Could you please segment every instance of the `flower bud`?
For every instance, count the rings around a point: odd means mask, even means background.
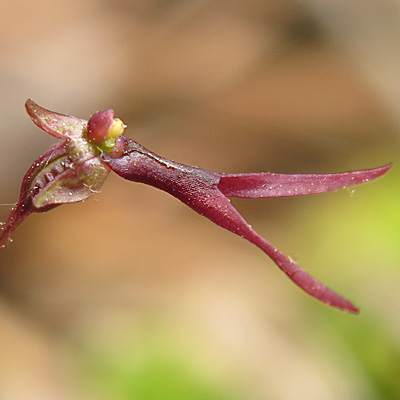
[[[108,152],[113,149],[117,138],[122,135],[126,127],[123,122],[119,119],[114,118],[114,110],[109,109],[107,110],[98,112],[92,115],[88,122],[87,136],[90,141],[96,145],[103,151]]]

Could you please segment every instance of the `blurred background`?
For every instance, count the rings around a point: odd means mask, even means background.
[[[362,309],[359,316],[345,314],[317,302],[295,287],[262,252],[247,242],[219,228],[164,193],[111,175],[100,194],[83,204],[64,206],[46,214],[30,216],[13,236],[14,242],[0,252],[0,400],[95,399],[127,400],[184,399],[197,400],[400,399],[400,77],[400,3],[394,0],[212,0],[2,0],[0,7],[0,163],[0,220],[4,220],[18,197],[22,177],[35,158],[55,141],[33,125],[24,110],[24,101],[31,97],[45,108],[87,119],[93,112],[111,107],[128,126],[127,135],[159,154],[184,163],[225,172],[338,172],[396,163],[388,175],[378,181],[348,190],[300,198],[233,201],[256,230],[323,282],[353,300]]]

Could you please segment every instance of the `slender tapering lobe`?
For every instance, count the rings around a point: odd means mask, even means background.
[[[268,173],[224,174],[181,164],[157,155],[134,141],[121,135],[126,127],[121,120],[114,118],[114,110],[97,111],[88,121],[49,111],[28,100],[26,106],[28,113],[36,125],[51,135],[64,141],[46,152],[36,160],[24,177],[19,200],[2,228],[0,235],[0,246],[3,246],[17,226],[32,212],[44,212],[60,205],[84,200],[100,189],[111,170],[127,180],[148,184],[169,193],[197,212],[218,225],[246,239],[264,251],[293,282],[313,297],[336,308],[353,313],[358,313],[358,308],[349,301],[335,293],[306,272],[257,233],[230,203],[229,197],[234,197],[251,199],[257,198],[282,197],[313,194],[340,189],[370,181],[382,176],[390,169],[391,165],[365,170],[332,174],[282,174]]]
[[[325,303],[346,311],[357,313],[358,309],[350,302],[329,289],[303,270],[289,258],[284,255],[262,237],[247,223],[230,202],[228,197],[256,198],[279,197],[311,194],[340,189],[374,179],[384,174],[389,169],[390,165],[370,170],[331,174],[288,175],[265,173],[243,174],[224,174],[180,164],[156,155],[139,144],[125,137],[121,137],[117,140],[124,153],[115,158],[110,155],[104,156],[112,170],[126,179],[151,185],[163,190],[177,198],[201,215],[206,217],[218,225],[248,240],[257,246],[267,254],[291,280],[309,294]]]

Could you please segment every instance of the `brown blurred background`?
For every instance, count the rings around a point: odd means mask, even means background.
[[[400,167],[400,4],[393,0],[251,0],[247,1],[87,0],[2,0],[0,10],[1,221],[17,199],[21,179],[33,160],[54,142],[34,126],[24,112],[24,101],[30,97],[46,108],[87,119],[95,111],[112,107],[128,126],[127,135],[158,153],[178,161],[224,172],[334,172],[396,163],[389,175],[374,183],[350,190],[302,198],[235,201],[236,206],[260,233],[328,285],[354,300],[363,309],[359,316],[346,315],[314,301],[289,282],[276,266],[254,246],[216,227],[164,193],[111,176],[99,196],[83,204],[63,206],[47,214],[31,216],[13,236],[14,242],[0,253],[0,400],[92,399],[141,400],[396,399],[400,398],[400,302],[399,298],[400,272]]]

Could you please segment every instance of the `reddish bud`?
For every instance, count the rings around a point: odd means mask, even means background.
[[[87,130],[87,135],[88,139],[99,147],[106,152],[110,151],[115,146],[116,138],[121,135],[122,135],[125,129],[125,126],[121,120],[114,118],[114,110],[109,109],[107,110],[98,112],[93,115],[89,120]]]

